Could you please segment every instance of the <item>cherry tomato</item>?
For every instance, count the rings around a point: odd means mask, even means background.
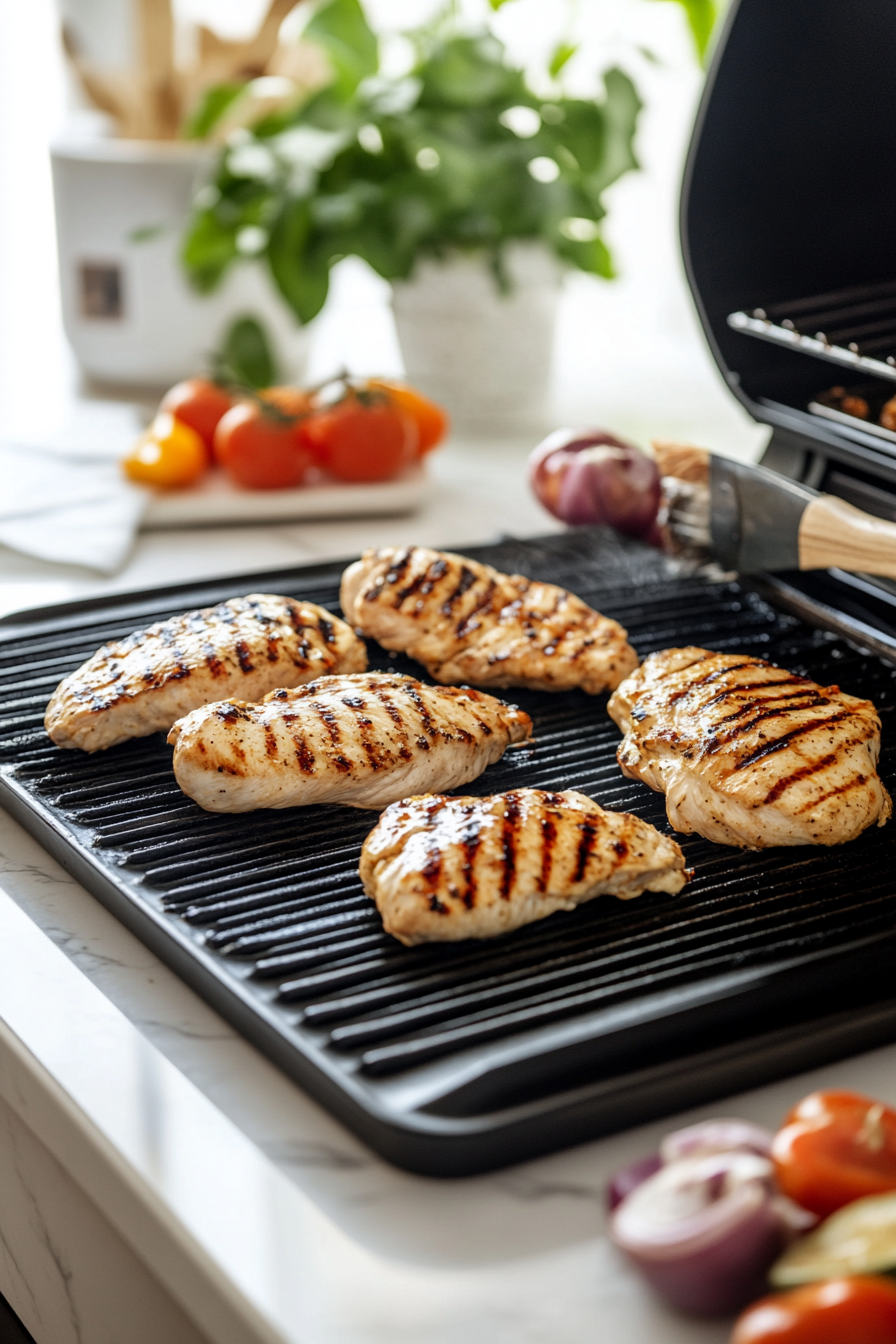
[[[419,436],[414,420],[384,395],[349,390],[340,401],[313,414],[298,425],[300,438],[320,465],[342,480],[356,482],[369,482],[389,479],[413,461],[417,456]]]
[[[245,402],[232,407],[220,421],[214,439],[215,456],[238,485],[251,489],[272,489],[298,486],[313,461],[311,454],[299,441],[296,421],[279,413],[268,412],[259,403]]]
[[[445,437],[451,425],[446,410],[408,385],[381,379],[370,379],[368,387],[386,392],[392,402],[408,414],[416,422],[419,438],[418,452],[421,457],[433,450]]]
[[[197,432],[211,454],[215,430],[219,421],[233,404],[233,400],[226,390],[210,380],[194,378],[179,382],[166,393],[160,405],[160,410],[169,412]]]
[[[762,1299],[746,1310],[735,1324],[729,1344],[896,1344],[896,1287],[886,1279],[871,1276],[831,1280]]]
[[[845,1091],[822,1091],[808,1096],[789,1114],[774,1140],[772,1151],[778,1184],[783,1192],[800,1205],[824,1217],[856,1199],[896,1189],[896,1111],[863,1096]]]
[[[208,465],[208,456],[204,442],[194,429],[167,412],[161,412],[122,463],[124,472],[132,481],[165,489],[189,486],[199,479]]]

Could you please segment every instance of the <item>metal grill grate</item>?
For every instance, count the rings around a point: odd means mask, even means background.
[[[896,380],[896,280],[873,285],[854,287],[730,314],[727,322],[732,329],[890,380]]]
[[[0,631],[0,798],[76,875],[261,1046],[383,1152],[405,1165],[442,1174],[494,1165],[786,1067],[817,1014],[847,1013],[821,1052],[856,1045],[845,1022],[863,1021],[861,1041],[896,1032],[896,1017],[871,1006],[882,997],[896,930],[891,828],[870,833],[840,851],[780,850],[748,855],[690,838],[683,845],[697,877],[679,898],[648,894],[625,904],[606,897],[491,943],[405,949],[387,936],[357,877],[358,850],[375,817],[352,809],[324,808],[223,817],[204,813],[179,792],[162,735],[91,757],[55,749],[42,733],[42,711],[57,682],[107,639],[191,605],[260,586],[257,576],[156,600],[152,610],[121,601]],[[672,576],[661,559],[637,546],[607,545],[596,531],[478,551],[495,564],[563,582],[625,625],[639,653],[686,642],[756,653],[813,677],[873,697],[884,719],[883,775],[893,785],[896,763],[893,717],[896,669],[770,606],[735,583]],[[510,752],[469,790],[484,793],[528,785],[579,789],[611,808],[634,811],[664,829],[664,800],[622,777],[614,760],[618,734],[600,698],[513,692],[535,721],[535,744]],[[339,568],[265,576],[264,586],[335,606]],[[371,645],[372,666],[418,672],[418,668]],[[745,1068],[730,1074],[740,1050]]]

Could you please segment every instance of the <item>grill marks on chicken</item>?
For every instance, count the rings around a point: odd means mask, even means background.
[[[323,674],[361,672],[368,666],[365,645],[348,625],[318,605],[281,596],[254,593],[207,609],[192,611],[132,634],[123,640],[106,645],[59,685],[48,705],[44,726],[56,745],[97,752],[126,740],[169,729],[177,719],[201,705],[236,694],[245,699],[257,699],[276,687],[293,687]]]
[[[691,647],[652,654],[609,700],[608,712],[625,734],[616,756],[624,774],[666,794],[668,818],[677,831],[698,833],[715,842],[748,848],[809,844],[832,845],[848,842],[872,824],[885,825],[893,804],[877,773],[881,724],[873,704],[744,655],[723,655]]]
[[[421,547],[371,550],[343,573],[341,603],[347,620],[389,650],[402,651],[421,662],[434,680],[450,684],[467,682],[496,688],[518,686],[551,691],[581,688],[593,695],[614,687],[637,666],[637,656],[620,624],[596,612],[579,598],[558,586],[503,573],[462,556]]]
[[[522,789],[485,798],[432,796],[412,797],[388,807],[363,845],[359,871],[365,890],[382,914],[385,930],[405,944],[493,937],[607,893],[627,900],[649,890],[678,893],[689,879],[679,845],[634,815],[608,812],[581,793]]]
[[[411,677],[382,673],[327,677],[293,690],[277,689],[255,705],[232,700],[199,708],[174,725],[168,739],[174,746],[174,772],[181,789],[205,809],[218,812],[243,812],[261,808],[281,808],[326,803],[378,809],[409,794],[434,789],[451,789],[475,779],[511,745],[529,738],[532,719],[521,711],[477,690],[427,686]]]

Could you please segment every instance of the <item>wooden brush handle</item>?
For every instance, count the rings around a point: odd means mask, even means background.
[[[823,495],[809,502],[802,515],[799,528],[799,568],[803,570],[837,567],[851,573],[861,573],[896,578],[896,524],[873,516],[833,496]]]

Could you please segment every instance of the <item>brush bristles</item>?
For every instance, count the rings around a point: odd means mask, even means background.
[[[672,476],[664,476],[661,481],[661,502],[657,520],[662,534],[664,551],[673,555],[695,555],[708,550],[711,543],[710,516],[710,492],[707,484],[688,481]]]

